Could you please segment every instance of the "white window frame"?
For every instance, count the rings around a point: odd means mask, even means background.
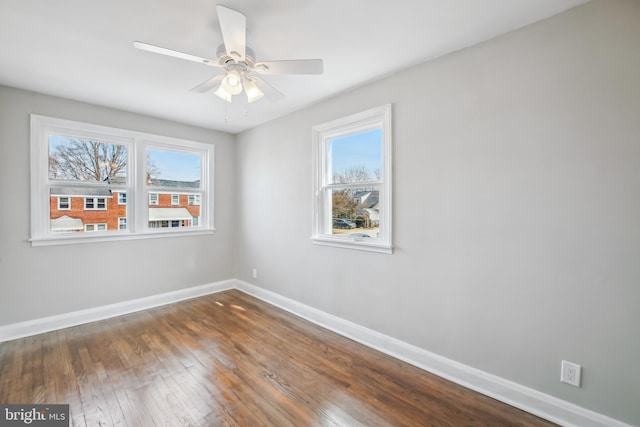
[[[71,210],[71,201],[72,197],[68,196],[58,196],[58,210],[61,211],[67,210]],[[61,199],[64,199],[62,198],[67,199],[67,206],[69,206],[65,208],[61,207]]]
[[[69,244],[150,238],[211,234],[215,233],[214,220],[214,182],[213,178],[214,156],[214,145],[210,144],[85,123],[31,114],[31,230],[30,243],[34,246]],[[62,182],[64,186],[106,188],[127,193],[127,229],[98,233],[53,233],[50,228],[51,215],[50,210],[51,188],[62,184],[61,180],[49,180],[49,139],[51,135],[98,139],[111,143],[127,145],[128,151],[128,160],[126,184],[112,185],[105,183],[80,183],[69,181]],[[197,192],[202,195],[201,212],[201,222],[199,227],[184,227],[160,229],[152,229],[148,227],[148,193],[157,191],[147,186],[146,177],[146,149],[159,147],[166,150],[191,152],[202,155],[200,189],[189,188],[188,192]]]
[[[188,205],[191,206],[199,206],[200,204],[200,194],[191,194],[189,195],[188,196]]]
[[[107,210],[107,197],[93,197],[87,196],[89,197],[84,197],[84,210],[94,211],[99,210]],[[87,201],[88,199],[92,199],[93,203],[93,207],[91,208],[87,208]],[[98,200],[104,200],[104,207],[102,208],[98,207]]]
[[[126,230],[127,228],[127,217],[118,217],[118,229],[121,230]],[[124,224],[124,228],[122,227]]]
[[[84,227],[84,231],[87,232],[94,232],[107,231],[108,229],[108,225],[105,223],[91,223],[89,224],[85,224]],[[101,226],[105,227],[104,228],[103,230],[100,230],[97,228]],[[94,228],[93,230],[88,230],[89,225],[90,226]]]
[[[393,253],[392,236],[392,200],[392,107],[390,103],[382,106],[318,125],[312,127],[312,164],[313,168],[312,233],[311,239],[314,244],[369,251],[389,254]],[[332,225],[331,200],[326,200],[326,190],[338,185],[332,184],[329,175],[329,144],[332,139],[368,131],[378,128],[382,129],[382,162],[381,179],[375,182],[379,192],[380,208],[380,232],[378,237],[374,239],[363,239],[346,235],[334,235],[327,231]],[[355,188],[366,186],[368,183],[355,183],[347,185]],[[345,186],[341,183],[340,188]]]
[[[159,193],[155,192],[149,192],[148,196],[149,200],[149,203],[147,203],[151,206],[158,206],[159,204]],[[152,200],[152,198],[154,199],[156,200]]]
[[[171,194],[171,205],[174,206],[179,206],[180,204],[180,194]],[[178,200],[174,202],[174,199],[176,199]]]
[[[117,204],[120,205],[127,205],[127,195],[126,191],[118,191],[117,194],[118,192]]]

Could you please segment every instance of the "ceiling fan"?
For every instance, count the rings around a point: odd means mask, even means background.
[[[191,89],[192,92],[203,93],[215,88],[215,94],[226,101],[231,102],[234,95],[239,95],[244,91],[250,104],[264,96],[273,100],[280,99],[285,96],[258,75],[281,74],[323,74],[323,59],[284,60],[256,62],[253,50],[246,45],[246,17],[241,13],[218,4],[216,7],[223,39],[223,43],[217,48],[216,59],[208,59],[138,41],[133,42],[135,48],[151,52],[200,63],[221,69],[224,73],[207,80]]]

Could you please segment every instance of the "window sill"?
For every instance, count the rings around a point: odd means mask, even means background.
[[[343,238],[336,238],[326,237],[311,237],[312,243],[317,245],[337,247],[349,249],[365,251],[388,254],[393,254],[393,246],[380,243],[375,243],[362,240],[350,240]]]
[[[29,241],[33,247],[40,246],[69,245],[102,242],[112,242],[116,241],[161,238],[186,236],[209,235],[214,234],[215,228],[209,228],[207,229],[201,229],[185,231],[156,231],[140,233],[118,233],[108,231],[104,233],[95,233],[95,236],[77,236],[73,235],[32,238]]]

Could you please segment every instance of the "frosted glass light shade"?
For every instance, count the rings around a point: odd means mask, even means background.
[[[232,95],[236,95],[241,93],[243,88],[241,82],[241,77],[237,71],[229,71],[226,77],[222,80],[221,86],[226,92]]]
[[[228,93],[224,88],[223,85],[219,85],[221,86],[214,92],[217,96],[230,103],[232,102],[232,94]]]
[[[247,97],[249,103],[251,103],[258,100],[264,96],[264,93],[256,86],[255,82],[246,78],[244,86]]]

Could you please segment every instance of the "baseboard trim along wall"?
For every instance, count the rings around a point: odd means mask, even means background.
[[[232,279],[89,309],[2,326],[0,326],[0,342],[7,341],[110,318],[227,290],[237,289],[327,329],[391,356],[456,383],[503,402],[564,426],[587,427],[633,427],[622,422],[469,366],[457,362],[306,305],[243,281]]]
[[[17,323],[4,326],[0,326],[0,342],[7,341],[57,330],[79,325],[98,321],[131,313],[165,305],[205,295],[236,288],[236,280],[226,280],[218,282],[178,290],[122,302],[64,314]]]
[[[427,371],[505,403],[564,426],[579,427],[633,427],[625,423],[502,378],[457,362],[327,313],[243,281],[238,281],[237,289],[348,338]]]

